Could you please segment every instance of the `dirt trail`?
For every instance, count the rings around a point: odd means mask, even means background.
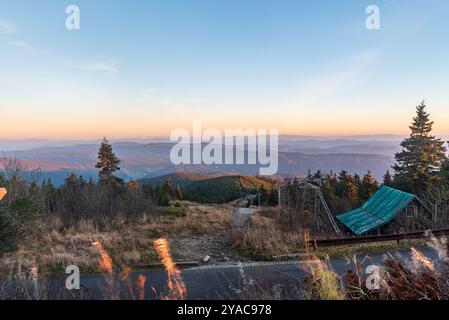
[[[234,208],[233,213],[235,221],[236,227],[239,227],[245,224],[253,213],[257,211],[257,209],[255,208]]]
[[[169,241],[174,254],[176,261],[196,262],[201,262],[206,256],[210,256],[209,264],[228,262],[249,261],[251,260],[242,255],[228,243],[229,231],[221,231],[215,234],[201,235],[179,238],[174,238]]]
[[[232,228],[208,234],[179,237],[171,238],[170,243],[175,259],[179,261],[196,262],[200,262],[207,256],[211,257],[207,264],[210,264],[228,262],[250,261],[250,259],[241,254],[238,250],[230,245],[229,237],[233,229]],[[230,209],[235,220],[235,227],[241,227],[244,223],[255,210],[251,208],[230,208]],[[214,208],[214,205],[195,206],[195,208],[205,210]]]

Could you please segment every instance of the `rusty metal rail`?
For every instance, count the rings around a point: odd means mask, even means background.
[[[414,232],[398,234],[376,235],[371,236],[355,237],[343,238],[314,240],[312,239],[309,241],[311,246],[324,247],[336,246],[340,245],[353,244],[366,243],[375,242],[394,241],[398,241],[408,239],[419,239],[429,237],[430,235],[439,236],[449,235],[449,228],[447,229],[442,229],[430,230]]]

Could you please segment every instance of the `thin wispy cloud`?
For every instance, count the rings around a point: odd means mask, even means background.
[[[25,48],[29,48],[31,45],[29,43],[22,41],[13,41],[9,43],[12,44],[10,45],[17,47]]]
[[[96,63],[88,64],[80,66],[80,68],[87,71],[96,72],[104,72],[109,73],[112,75],[117,75],[119,71],[118,67],[116,65],[109,63],[102,62],[98,62]]]
[[[80,70],[88,72],[99,73],[104,73],[109,75],[113,79],[117,79],[118,75],[120,71],[119,69],[120,61],[94,61],[96,62],[82,63],[76,63],[70,62],[66,63],[69,67]]]
[[[6,20],[4,20],[0,19],[0,34],[12,34],[16,33],[17,30],[14,24]]]

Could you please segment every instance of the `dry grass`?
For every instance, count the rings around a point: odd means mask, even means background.
[[[302,253],[303,254],[307,252],[304,239],[304,234],[305,230],[301,228],[297,228],[292,231],[279,217],[279,212],[272,208],[260,210],[253,214],[247,224],[240,228],[233,231],[230,238],[231,244],[240,249],[246,254],[254,258],[263,259],[272,259],[273,256]],[[383,253],[394,250],[408,249],[412,247],[420,248],[427,245],[427,240],[423,239],[408,240],[366,243],[326,247],[319,248],[309,247],[321,258],[351,257],[354,255],[365,255]]]
[[[99,252],[91,245],[95,241],[102,243],[111,256],[115,268],[120,269],[125,266],[138,266],[151,264],[159,261],[151,245],[153,240],[162,237],[170,237],[192,234],[205,234],[228,228],[232,225],[233,218],[231,210],[221,207],[193,207],[169,207],[129,220],[119,216],[107,226],[98,226],[94,221],[84,220],[68,228],[63,228],[60,221],[57,217],[41,222],[41,230],[37,230],[35,234],[21,240],[16,251],[5,254],[0,260],[0,274],[12,274],[19,262],[22,268],[29,268],[38,265],[42,273],[61,272],[69,265],[76,265],[83,271],[98,271]]]
[[[273,256],[298,252],[300,249],[304,247],[303,235],[300,231],[292,232],[282,230],[275,218],[273,218],[270,211],[255,212],[251,217],[249,223],[245,226],[232,232],[231,238],[230,240],[232,244],[252,256],[262,259],[271,259]]]
[[[208,207],[201,206],[199,207],[192,207],[187,213],[185,219],[178,219],[173,223],[172,230],[173,233],[178,235],[199,234],[204,234],[213,233],[220,230],[227,229],[233,226],[233,216],[231,211],[225,208],[208,206]]]
[[[308,272],[309,276],[304,283],[298,283],[298,292],[303,293],[293,298],[300,299],[323,300],[449,300],[449,241],[445,239],[438,239],[433,237],[428,240],[428,245],[438,253],[438,259],[432,260],[426,257],[418,250],[412,247],[410,251],[410,258],[401,263],[390,255],[379,265],[380,270],[379,287],[374,289],[368,289],[367,284],[368,277],[361,262],[354,256],[353,261],[354,269],[348,270],[347,274],[341,277],[334,271],[328,257],[321,259],[313,254],[309,254],[309,260],[303,262],[301,269]],[[244,294],[243,298],[272,300],[282,298],[277,291],[273,290],[276,286],[268,287],[246,278],[242,269],[241,272],[244,286],[240,291]]]
[[[328,247],[323,247],[319,248],[316,252],[319,257],[323,258],[327,257],[331,258],[346,257],[351,257],[355,255],[361,255],[382,254],[386,252],[400,250],[406,250],[412,247],[420,248],[421,247],[425,247],[427,244],[427,240],[423,239],[409,239],[407,240],[402,240],[398,243],[397,241],[390,241],[380,242],[366,243],[345,245]]]
[[[353,271],[348,272],[347,276],[346,295],[348,299],[359,300],[449,300],[449,285],[448,281],[449,273],[449,261],[448,257],[449,249],[449,243],[447,239],[439,239],[431,237],[428,245],[434,249],[438,254],[438,258],[433,261],[426,257],[418,250],[412,247],[410,250],[411,258],[403,264],[399,262],[390,254],[380,266],[380,285],[378,290],[369,290],[366,286],[366,278],[360,267]]]

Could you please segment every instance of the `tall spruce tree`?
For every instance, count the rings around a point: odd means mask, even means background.
[[[168,177],[165,182],[163,186],[163,189],[166,194],[169,198],[173,198],[173,197],[175,194],[175,189],[174,189],[171,177]]]
[[[348,172],[344,170],[342,170],[339,175],[338,178],[338,183],[336,192],[339,197],[349,199],[351,202],[356,203],[358,202],[358,188],[356,180],[352,175],[348,174]]]
[[[416,108],[416,115],[410,128],[411,132],[409,137],[402,141],[401,146],[403,150],[395,155],[396,165],[393,167],[395,171],[395,185],[400,188],[415,193],[421,193],[425,190],[428,183],[436,179],[438,173],[446,159],[444,142],[431,134],[433,125],[433,121],[431,121],[429,113],[425,110],[426,106],[424,100]]]
[[[105,137],[104,137],[98,152],[98,161],[95,167],[100,169],[99,174],[99,182],[104,185],[112,186],[121,185],[123,182],[115,173],[120,170],[119,165],[121,161],[117,157],[113,151],[111,145]]]
[[[393,179],[391,174],[389,170],[388,169],[383,177],[383,185],[388,186],[392,186],[393,184]]]
[[[364,201],[368,199],[377,191],[379,187],[379,183],[377,181],[372,175],[371,171],[368,171],[364,176],[361,182],[361,186],[359,190],[359,195],[360,199]]]
[[[78,178],[76,174],[72,172],[66,177],[65,182],[65,186],[72,188],[77,188],[78,186]]]
[[[177,201],[178,200],[183,200],[183,194],[182,190],[179,185],[177,185],[175,191]]]

